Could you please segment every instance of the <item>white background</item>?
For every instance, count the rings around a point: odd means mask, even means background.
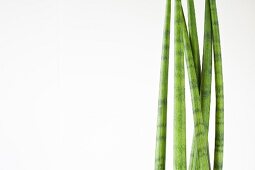
[[[130,170],[154,170],[154,157],[159,76],[165,0],[44,0],[0,0],[0,170]],[[254,110],[255,82],[254,52],[255,36],[255,2],[251,0],[224,0],[218,1],[218,9],[221,34],[223,58],[225,91],[225,149],[224,170],[254,170],[255,136]],[[173,90],[173,42],[171,48],[169,76],[169,101],[168,124],[167,162],[167,169],[172,169],[172,146]],[[190,101],[190,95],[187,84],[187,156],[190,152],[193,122]],[[204,0],[196,0],[197,17],[200,45],[202,47],[203,32]],[[210,133],[210,150],[213,154],[214,126],[214,109],[212,109]],[[216,105],[213,97],[212,108]]]

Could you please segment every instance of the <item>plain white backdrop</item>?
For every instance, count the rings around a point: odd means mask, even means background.
[[[154,170],[154,158],[158,93],[161,47],[165,5],[165,0],[42,0],[0,0],[0,170],[130,170]],[[255,136],[254,110],[255,82],[255,59],[254,55],[255,43],[255,2],[251,0],[228,0],[222,1],[218,0],[218,11],[221,33],[225,90],[225,135],[224,170],[254,170]],[[167,169],[172,169],[172,151],[173,85],[173,42],[171,48],[169,76],[169,95],[167,161]],[[190,95],[187,82],[187,150],[189,158],[193,129],[193,124],[190,100]],[[204,0],[195,0],[200,44],[202,48],[203,31]],[[214,109],[215,103],[213,97],[210,133],[210,151],[213,152],[214,130]]]

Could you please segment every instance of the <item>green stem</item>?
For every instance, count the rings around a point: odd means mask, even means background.
[[[182,18],[181,22],[183,30],[184,41],[186,56],[185,54],[186,60],[190,87],[192,102],[193,110],[194,124],[195,134],[196,146],[197,144],[198,159],[200,164],[200,168],[204,170],[209,170],[210,168],[209,164],[208,163],[208,157],[207,140],[206,131],[203,119],[203,117],[201,109],[201,102],[198,85],[197,83],[197,79],[195,67],[193,59],[193,55],[187,29],[184,15],[180,0],[178,0],[178,6],[179,4],[182,10]]]
[[[223,164],[223,157],[224,137],[224,99],[223,84],[222,63],[221,50],[220,37],[218,20],[216,3],[215,0],[210,0],[211,19],[212,21],[213,40],[214,58],[215,79],[216,102],[216,108],[215,129],[215,140],[214,161],[214,170],[222,170]]]
[[[205,126],[206,130],[206,135],[208,139],[209,126],[210,114],[211,94],[212,71],[212,28],[210,10],[209,0],[206,0],[205,5],[205,14],[204,33],[204,40],[202,69],[201,82],[201,93],[200,91],[201,97],[201,105],[204,121]],[[209,142],[208,145],[208,162],[210,166]]]
[[[186,119],[185,96],[185,80],[184,59],[184,53],[183,34],[181,22],[182,17],[181,10],[180,6],[176,2],[175,5],[175,12],[174,41],[174,76],[174,170],[186,170]]]
[[[192,51],[193,53],[194,62],[197,76],[197,81],[199,86],[198,87],[200,90],[201,68],[200,62],[199,45],[197,33],[196,18],[195,12],[194,1],[193,0],[189,0],[187,1],[188,11],[188,26],[190,39]]]
[[[196,18],[195,12],[194,1],[192,0],[187,0],[188,14],[188,28],[189,32],[190,40],[193,56],[193,58],[195,66],[196,71],[198,88],[200,93],[200,84],[201,68],[200,61],[199,46],[197,33]],[[194,170],[198,169],[198,167],[197,165],[199,164],[197,158],[196,151],[195,136],[194,134],[193,139],[191,154],[190,159],[189,170]]]
[[[211,20],[210,11],[209,0],[206,0],[205,5],[205,13],[204,34],[204,38],[203,59],[202,65],[201,86],[201,93],[200,91],[201,97],[201,105],[203,116],[204,121],[207,134],[207,138],[208,136],[208,132],[210,113],[211,93],[211,89],[212,69],[212,35]],[[197,155],[195,141],[193,137],[193,140],[192,151],[194,158],[193,156],[193,160],[191,159],[190,165],[190,169],[192,170],[196,169],[199,170],[199,166],[195,166],[200,164],[197,164]],[[209,151],[209,146],[208,148],[208,162],[210,166]]]
[[[164,30],[163,45],[161,61],[160,83],[159,88],[159,94],[158,109],[157,128],[156,141],[155,162],[155,170],[165,170],[166,145],[166,141],[167,113],[167,104],[168,82],[168,74],[169,56],[170,34],[170,29],[171,7],[171,0],[167,0],[166,5],[165,23]]]

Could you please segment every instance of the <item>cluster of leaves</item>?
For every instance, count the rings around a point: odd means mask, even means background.
[[[208,130],[209,124],[211,97],[212,65],[212,60],[214,63],[215,84],[216,102],[215,125],[215,144],[213,170],[222,170],[223,164],[224,125],[224,104],[222,66],[220,38],[217,11],[215,0],[205,0],[204,35],[202,63],[202,70],[200,60],[199,47],[196,24],[195,9],[193,0],[187,0],[188,12],[188,27],[186,23],[181,0],[175,0],[174,15],[174,153],[174,170],[187,170],[186,141],[186,124],[185,89],[185,74],[184,63],[186,63],[192,102],[194,122],[194,133],[190,161],[188,170],[210,170],[211,166],[209,154]],[[158,108],[157,133],[155,162],[155,170],[165,170],[167,118],[167,103],[168,81],[169,48],[170,40],[171,1],[171,0],[167,0],[166,7],[166,11],[162,57],[161,61],[160,88]]]

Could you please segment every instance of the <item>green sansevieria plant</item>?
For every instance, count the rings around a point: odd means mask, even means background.
[[[187,0],[188,25],[187,25],[184,14],[181,0],[175,0],[174,11],[174,98],[174,102],[173,106],[174,110],[174,127],[173,132],[174,138],[173,162],[174,170],[223,170],[223,155],[224,133],[224,102],[223,81],[220,37],[218,20],[216,2],[215,0],[205,0],[204,30],[203,53],[200,57],[196,19],[195,8],[193,0]],[[166,5],[166,10],[163,43],[163,50],[161,60],[161,67],[158,109],[155,163],[155,170],[165,170],[166,154],[167,114],[168,75],[169,55],[170,33],[171,7],[171,0],[167,0]],[[190,157],[190,161],[187,165],[186,140],[186,115],[185,92],[185,66],[186,64],[191,95],[194,125],[194,132]],[[214,62],[216,111],[215,114],[215,135],[214,158],[213,166],[210,161],[209,144],[208,138],[211,100],[212,62]],[[202,57],[202,63],[200,60]]]
[[[167,0],[166,5],[166,14],[165,19],[164,34],[162,51],[161,62],[160,82],[158,106],[158,116],[157,125],[156,144],[155,165],[155,169],[160,170],[166,169],[165,168],[166,144],[166,137],[167,117],[167,103],[168,83],[168,74],[169,56],[170,36],[170,29],[171,9],[171,0]]]

